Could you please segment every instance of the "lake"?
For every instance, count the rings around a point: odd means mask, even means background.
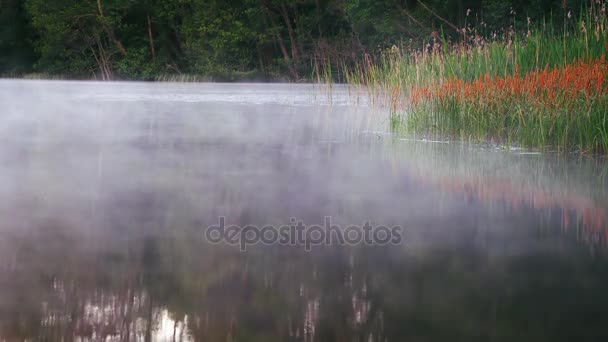
[[[388,113],[363,90],[336,85],[330,90],[321,85],[120,83],[0,80],[0,341],[421,341],[605,341],[608,336],[608,163],[604,157],[534,152],[530,150],[392,135]],[[250,240],[248,245],[210,239],[209,230],[221,221],[238,227],[289,226],[295,222],[323,226],[328,219],[341,231],[366,225],[401,228],[399,238],[388,243],[293,242]]]

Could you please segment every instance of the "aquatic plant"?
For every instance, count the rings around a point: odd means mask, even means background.
[[[607,65],[605,56],[608,40],[606,8],[605,0],[592,2],[582,9],[579,19],[564,14],[563,30],[557,29],[548,21],[535,25],[528,20],[525,29],[515,30],[514,24],[499,33],[481,34],[483,22],[460,29],[460,39],[454,43],[442,33],[433,34],[424,48],[409,51],[395,45],[376,60],[364,55],[359,65],[344,72],[346,82],[366,85],[372,94],[384,94],[386,103],[394,117],[391,121],[393,128],[400,133],[415,132],[419,134],[448,136],[453,138],[475,140],[488,140],[503,144],[584,152],[608,152],[608,124],[605,117],[608,112],[608,94],[606,90]]]
[[[440,80],[428,86],[411,87],[411,108],[407,124],[413,129],[422,129],[450,134],[462,138],[489,139],[499,142],[517,142],[524,145],[541,147],[551,146],[563,149],[576,148],[582,151],[608,151],[608,139],[606,121],[606,114],[608,110],[608,100],[606,88],[606,76],[608,65],[603,57],[588,61],[580,60],[563,67],[533,71],[521,75],[517,69],[514,74],[504,77],[491,77],[487,74],[473,81],[464,81],[458,78]]]

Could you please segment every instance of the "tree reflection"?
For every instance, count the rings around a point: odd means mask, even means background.
[[[536,241],[544,246],[531,252],[493,255],[487,249],[498,244],[498,238],[485,247],[464,241],[417,252],[399,247],[368,248],[320,247],[309,253],[297,247],[258,247],[245,254],[226,246],[206,246],[199,236],[167,231],[122,241],[99,241],[99,237],[84,237],[67,230],[58,238],[56,226],[53,242],[42,232],[5,241],[3,256],[17,253],[17,262],[2,268],[0,333],[5,340],[18,340],[191,341],[315,341],[370,341],[466,339],[529,340],[537,339],[568,340],[575,336],[601,337],[608,333],[602,318],[608,299],[603,288],[608,279],[603,253],[592,255],[568,240],[559,248]]]

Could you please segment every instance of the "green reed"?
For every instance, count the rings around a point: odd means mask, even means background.
[[[401,133],[432,134],[479,141],[492,141],[502,144],[585,152],[608,152],[608,125],[606,117],[608,110],[608,97],[605,90],[591,97],[582,94],[573,101],[568,101],[566,106],[538,106],[538,99],[521,95],[482,102],[465,100],[460,96],[412,102],[412,94],[415,89],[440,85],[444,82],[455,79],[470,82],[487,77],[491,79],[509,77],[517,74],[523,76],[541,70],[559,69],[581,60],[588,61],[605,58],[608,40],[608,22],[602,1],[582,10],[578,18],[564,18],[563,31],[548,24],[528,25],[526,32],[506,31],[501,37],[488,37],[480,35],[474,27],[465,28],[457,42],[453,43],[443,36],[431,38],[422,50],[408,51],[395,45],[376,60],[364,55],[357,65],[343,70],[344,78],[348,84],[364,84],[372,95],[383,94],[394,117],[391,121],[392,128]]]

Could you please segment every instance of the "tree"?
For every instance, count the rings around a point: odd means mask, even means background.
[[[31,45],[32,39],[34,38],[32,30],[30,26],[29,19],[21,1],[17,0],[2,0],[0,4],[0,74],[17,74],[30,71],[32,65],[36,58],[34,51]]]
[[[123,57],[127,56],[128,52],[116,33],[116,28],[120,27],[122,14],[126,9],[123,1],[111,0],[80,1],[76,0],[60,0],[51,2],[42,0],[27,0],[26,5],[34,26],[38,31],[40,37],[36,45],[41,57],[36,66],[40,69],[76,76],[93,75],[100,75],[102,79],[109,79],[113,77],[113,60],[119,55]]]

